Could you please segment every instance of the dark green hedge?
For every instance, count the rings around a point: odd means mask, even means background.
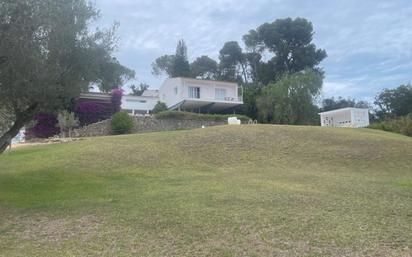
[[[412,113],[407,116],[401,117],[380,122],[374,123],[369,126],[369,128],[373,129],[377,129],[401,134],[412,137]]]
[[[132,117],[125,112],[119,112],[115,114],[114,114],[111,121],[111,126],[113,134],[126,134],[130,132],[130,131],[133,127],[134,122]]]
[[[248,121],[251,119],[250,118],[244,115],[230,114],[231,115],[215,114],[202,114],[189,112],[177,111],[166,111],[155,114],[156,119],[171,119],[192,120],[204,120],[223,121],[227,121],[228,117],[236,117],[242,121],[243,123]]]

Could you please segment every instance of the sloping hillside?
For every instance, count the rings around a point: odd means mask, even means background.
[[[213,127],[196,130],[96,138],[65,144],[22,148],[0,156],[0,256],[411,256],[412,249],[412,139],[399,135],[364,129],[344,129],[259,125]]]

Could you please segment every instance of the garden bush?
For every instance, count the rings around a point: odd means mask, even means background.
[[[397,119],[393,120],[392,124],[392,128],[394,132],[400,133],[407,136],[411,136],[412,138],[412,114],[410,114],[407,116],[401,117]]]
[[[394,119],[387,120],[380,122],[374,123],[369,126],[369,128],[373,129],[377,129],[401,134],[412,137],[412,114],[409,114],[409,115],[401,117]]]
[[[153,110],[153,113],[156,114],[167,110],[167,107],[165,103],[163,102],[158,101]]]
[[[117,113],[113,115],[111,122],[111,126],[113,134],[125,134],[129,133],[133,126],[133,119],[130,115],[125,112],[117,112]]]

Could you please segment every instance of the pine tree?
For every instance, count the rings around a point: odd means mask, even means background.
[[[188,60],[187,53],[187,49],[186,45],[182,39],[178,43],[174,59],[173,70],[173,77],[190,77],[190,66]]]

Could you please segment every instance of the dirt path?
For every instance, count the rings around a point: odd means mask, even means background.
[[[11,148],[14,149],[24,147],[33,146],[42,145],[55,144],[57,143],[51,142],[44,143],[38,142],[36,143],[22,143],[12,144]]]

